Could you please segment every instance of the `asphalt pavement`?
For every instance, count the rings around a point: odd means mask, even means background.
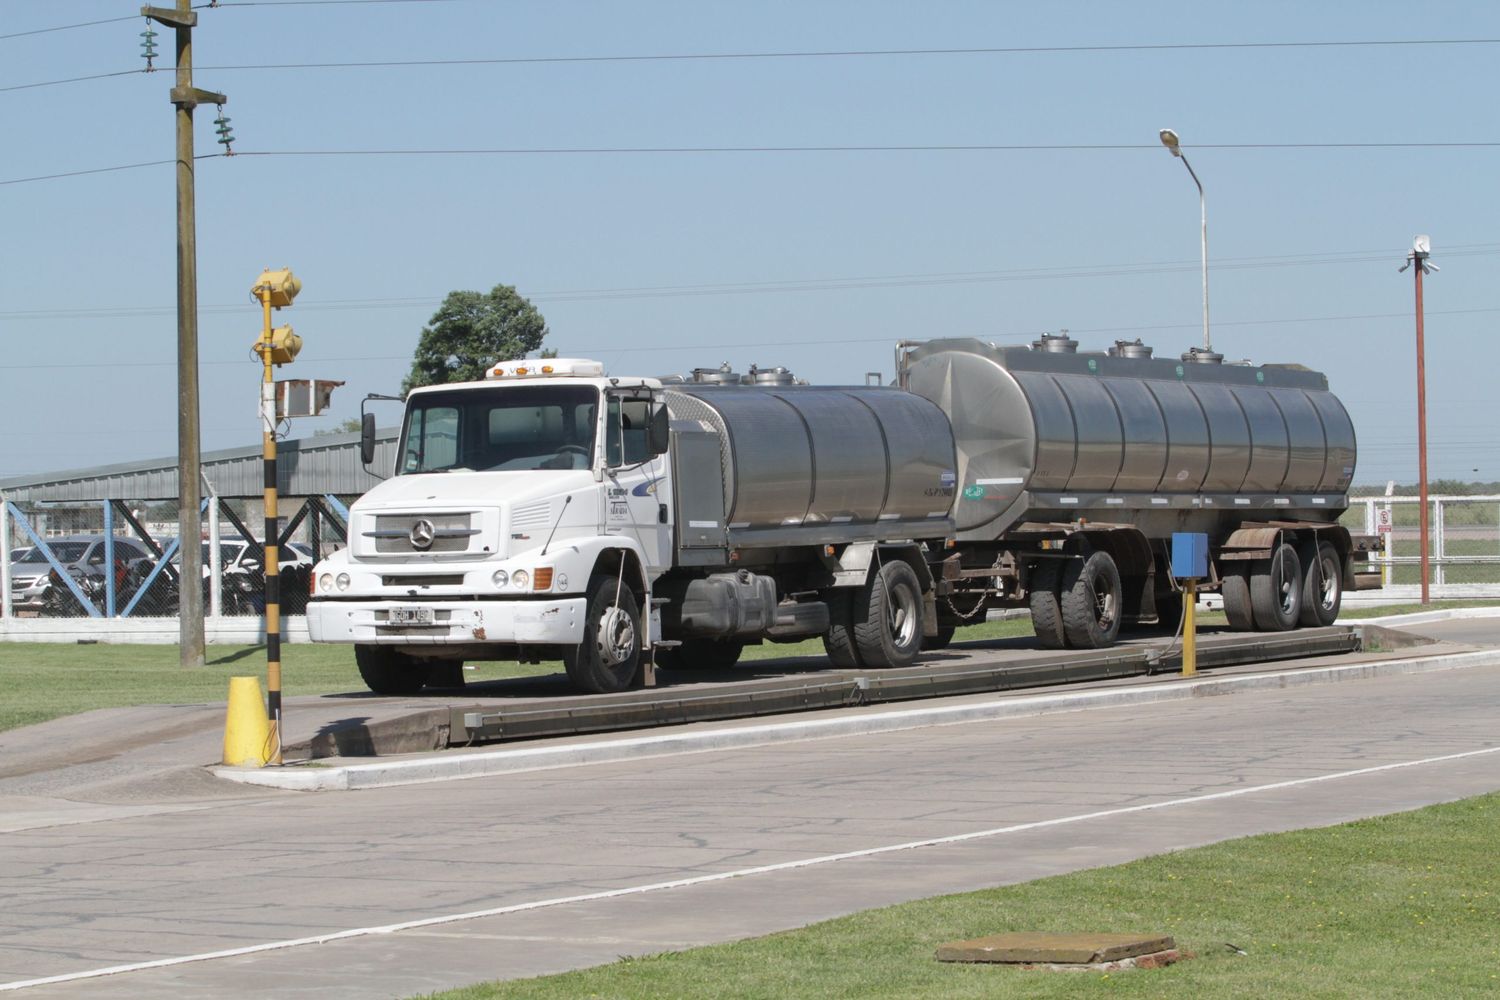
[[[1493,711],[1500,689],[1500,618],[1407,624],[1444,644],[1378,655],[1366,669],[1316,683],[1259,685],[1228,696],[1116,701],[1083,711],[933,721],[920,726],[709,749],[684,743],[646,757],[573,763],[494,775],[356,791],[309,793],[231,785],[200,769],[107,777],[109,757],[0,777],[0,987],[40,997],[401,997],[487,979],[533,975],[788,928],[877,905],[1035,878],[1254,833],[1340,822],[1500,790],[1500,742]],[[68,770],[85,769],[94,781],[65,790]],[[177,736],[141,748],[170,759]],[[1398,666],[1436,655],[1424,668]]]

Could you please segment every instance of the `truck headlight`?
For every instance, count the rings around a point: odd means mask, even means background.
[[[554,588],[560,592],[566,592],[569,586],[568,577],[563,573],[556,573],[554,580]]]
[[[318,580],[318,585],[321,592],[331,592],[334,586],[332,574],[325,573],[320,576]]]
[[[499,569],[494,572],[492,576],[492,582],[496,588],[503,588],[509,583],[509,574],[504,569]]]
[[[526,589],[529,583],[529,577],[525,570],[516,570],[512,576],[512,582],[516,589]]]
[[[349,587],[351,583],[351,577],[346,573],[341,573],[336,577],[335,584],[338,590],[342,591],[346,591]]]

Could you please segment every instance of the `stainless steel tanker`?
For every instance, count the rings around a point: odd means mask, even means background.
[[[1019,521],[1038,520],[1132,521],[1137,527],[1218,532],[1256,510],[1275,517],[1330,522],[1347,506],[1345,494],[1354,473],[1356,445],[1353,423],[1322,374],[1294,365],[1226,365],[1211,361],[1158,359],[997,345],[969,339],[928,341],[907,350],[900,375],[905,388],[940,405],[951,422],[958,452],[959,494],[954,513],[961,540],[996,539]]]

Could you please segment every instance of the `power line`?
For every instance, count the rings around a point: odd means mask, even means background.
[[[0,34],[0,40],[29,36],[106,24],[135,20],[141,15],[134,15],[69,24],[4,34]]]
[[[919,273],[764,281],[529,291],[528,298],[545,302],[618,300],[622,299],[816,291],[838,291],[957,284],[1131,276],[1198,271],[1198,260],[1152,262],[963,272]],[[1213,262],[1217,270],[1259,269],[1334,264],[1384,263],[1401,254],[1401,250],[1370,250],[1220,259]],[[72,320],[138,318],[173,314],[174,308],[165,306],[112,306],[95,308],[0,311],[0,321]],[[311,311],[347,311],[433,307],[443,296],[435,295],[395,298],[365,298],[299,302],[299,308]],[[1457,244],[1443,249],[1444,258],[1500,254],[1500,244]],[[243,314],[244,304],[200,305],[200,313]],[[1156,329],[1154,326],[1106,328],[1080,332],[1122,332]],[[1326,317],[1331,320],[1383,318],[1394,314]],[[1500,310],[1458,310],[1463,312]]]
[[[157,160],[80,170],[5,180],[0,180],[0,186],[81,176],[173,164],[176,160]],[[194,160],[198,160],[221,157],[227,154],[201,154],[195,156]]]
[[[1480,38],[1472,39],[1419,39],[1236,43],[1133,44],[1081,46],[1047,46],[787,51],[500,57],[452,59],[388,60],[204,66],[208,70],[258,70],[383,68],[482,65],[516,65],[677,61],[746,61],[750,60],[1047,54],[1170,51],[1283,49],[1292,48],[1487,45],[1500,43],[1500,39]]]
[[[38,82],[0,87],[0,92],[6,92],[40,88],[57,85],[123,76],[144,74],[152,71],[139,69],[133,69]]]
[[[577,347],[568,350],[586,354],[683,352],[692,350],[715,351],[778,347],[843,346],[891,343],[888,336],[823,339],[800,338],[782,341],[765,341],[656,346],[631,346],[623,351],[618,344]],[[1215,322],[1215,328],[1333,322],[1397,318],[1409,318],[1410,312],[1363,314]],[[168,368],[174,362],[124,361],[100,361],[84,363],[54,363],[7,365],[8,370],[75,370],[101,368]],[[411,355],[380,356],[361,354],[356,356],[299,356],[299,362],[355,364],[369,364],[394,362],[409,363]],[[1198,329],[1198,324],[1154,324],[1146,326],[1088,328],[1068,328],[1074,334],[1163,331],[1181,329]],[[1043,331],[1035,330],[996,335],[992,339],[1018,343],[1037,336]],[[1460,310],[1428,311],[1428,315],[1461,315],[1500,312],[1500,307]],[[241,360],[202,361],[204,367],[245,366],[248,362]]]
[[[1070,54],[1087,53],[1389,47],[1467,46],[1500,44],[1500,38],[1461,38],[1453,39],[1330,40],[1301,42],[1161,43],[1081,46],[1040,46],[739,52],[497,57],[446,59],[333,61],[291,63],[203,65],[197,68],[207,71],[274,71],[319,69],[418,68],[441,66],[526,65],[611,63],[743,61],[768,60]],[[452,0],[246,0],[214,4],[210,7],[446,2]],[[116,76],[125,73],[105,73],[0,88],[0,92],[36,88]]]
[[[234,157],[510,156],[583,155],[636,155],[832,153],[967,152],[1070,152],[1158,150],[1157,144],[954,144],[886,145],[764,146],[664,147],[527,147],[450,149],[235,150]],[[1237,150],[1364,150],[1387,149],[1484,149],[1500,147],[1500,141],[1454,141],[1432,142],[1401,141],[1397,142],[1290,143],[1195,143],[1194,149]],[[157,161],[1,180],[1,186],[150,166],[173,161]],[[200,154],[194,159],[207,159],[228,154]]]

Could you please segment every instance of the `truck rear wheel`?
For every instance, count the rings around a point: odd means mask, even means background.
[[[856,668],[861,666],[853,633],[852,617],[853,595],[849,588],[839,588],[825,591],[824,598],[829,610],[830,625],[823,637],[825,652],[832,665],[839,668]]]
[[[1253,631],[1255,626],[1250,590],[1250,584],[1248,570],[1243,562],[1236,561],[1228,564],[1222,571],[1221,590],[1226,618],[1230,627],[1237,631]]]
[[[391,696],[418,694],[427,684],[427,669],[413,658],[395,649],[376,645],[355,645],[355,658],[359,673],[369,689],[376,694]]]
[[[1115,642],[1121,623],[1122,584],[1116,562],[1106,551],[1094,551],[1087,558],[1070,562],[1063,576],[1061,602],[1063,626],[1069,645],[1080,650],[1110,647]]]
[[[1333,624],[1336,620],[1341,607],[1342,591],[1342,565],[1336,548],[1331,542],[1319,541],[1311,554],[1304,572],[1304,585],[1300,618],[1302,625],[1310,627],[1325,627]]]
[[[914,570],[906,561],[894,560],[883,563],[855,599],[853,632],[860,659],[865,666],[875,668],[907,666],[914,662],[921,648],[923,630],[921,585]]]
[[[640,664],[640,618],[635,596],[612,576],[596,576],[589,584],[583,637],[579,644],[564,651],[563,660],[567,675],[575,688],[594,693],[610,693],[627,689],[635,680]],[[618,605],[614,598],[618,588]]]
[[[1259,560],[1255,563],[1250,576],[1251,599],[1256,627],[1262,631],[1286,631],[1297,627],[1301,612],[1303,593],[1303,580],[1300,561],[1293,546],[1283,542],[1276,549],[1269,560]]]
[[[1044,559],[1037,562],[1031,571],[1029,579],[1029,603],[1033,628],[1040,646],[1047,649],[1066,649],[1067,641],[1062,619],[1060,590],[1063,564],[1059,559]]]

